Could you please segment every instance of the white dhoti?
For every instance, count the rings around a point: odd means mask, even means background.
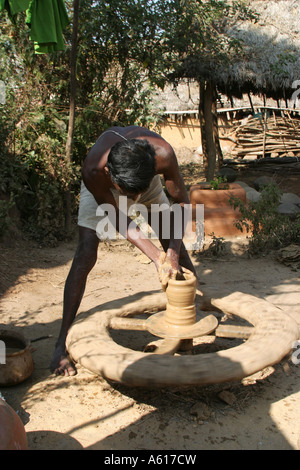
[[[126,198],[128,215],[131,215],[134,211],[135,205],[138,211],[139,206],[143,205],[148,211],[155,210],[155,206],[152,205],[159,205],[162,209],[164,204],[170,205],[169,201],[163,189],[161,181],[160,175],[155,175],[151,182],[149,187],[145,192],[141,193],[140,197],[135,201],[129,198]],[[104,215],[97,215],[98,205],[93,195],[87,189],[82,181],[81,187],[80,200],[78,218],[78,225],[84,227],[97,231],[97,227],[99,223],[103,219]],[[117,203],[118,207],[120,207],[120,197],[124,197],[119,194],[117,190],[111,188],[111,191]]]

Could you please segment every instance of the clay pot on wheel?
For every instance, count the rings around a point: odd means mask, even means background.
[[[21,420],[17,414],[5,401],[0,398],[0,450],[28,450],[27,438],[24,426]]]
[[[184,272],[182,279],[170,279],[166,291],[168,301],[166,307],[165,318],[168,323],[182,326],[191,325],[196,322],[195,295],[196,297],[196,279],[192,272]]]

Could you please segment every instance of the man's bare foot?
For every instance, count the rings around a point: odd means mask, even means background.
[[[50,370],[56,375],[72,376],[76,375],[77,372],[75,366],[71,360],[69,359],[68,354],[65,348],[63,347],[57,346],[52,359],[50,366]]]

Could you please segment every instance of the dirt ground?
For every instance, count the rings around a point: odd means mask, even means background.
[[[84,449],[114,451],[155,450],[300,450],[300,366],[287,357],[278,364],[242,381],[208,386],[162,388],[153,390],[127,387],[121,384],[110,383],[79,366],[77,376],[67,378],[53,376],[48,369],[60,325],[64,284],[76,246],[76,239],[53,248],[43,248],[32,242],[21,240],[2,243],[0,250],[1,281],[0,290],[2,296],[0,306],[1,324],[10,326],[32,340],[46,335],[50,336],[33,343],[34,373],[20,385],[0,389],[4,398],[17,412],[24,423],[30,450],[67,450]],[[221,287],[230,293],[237,290],[264,298],[300,323],[299,270],[280,264],[275,255],[250,259],[245,253],[245,239],[236,238],[227,243],[225,252],[216,258],[209,250],[200,256],[192,256],[203,287]],[[101,242],[97,264],[90,275],[80,312],[84,312],[107,301],[129,296],[137,292],[161,289],[155,267],[123,240],[107,245]]]

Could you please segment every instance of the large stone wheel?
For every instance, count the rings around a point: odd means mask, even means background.
[[[198,295],[195,301],[208,311],[202,312],[203,321],[208,323],[207,335],[235,337],[244,337],[243,343],[234,347],[216,352],[193,355],[175,353],[182,341],[169,337],[157,342],[161,345],[153,352],[140,352],[116,343],[112,337],[115,330],[133,330],[133,334],[138,330],[147,331],[147,319],[135,317],[146,313],[150,315],[164,310],[166,306],[166,293],[151,293],[141,293],[129,302],[125,299],[109,302],[88,312],[84,319],[79,317],[70,329],[67,339],[67,348],[72,359],[92,372],[100,375],[106,379],[130,386],[156,387],[161,386],[195,385],[199,384],[204,385],[239,380],[278,362],[292,350],[293,344],[299,337],[299,329],[297,323],[275,306],[262,299],[238,292],[220,298],[212,298],[204,303]],[[245,320],[252,326],[229,328],[218,325],[211,310],[213,309]],[[213,332],[209,332],[209,324],[213,318],[212,325]]]

